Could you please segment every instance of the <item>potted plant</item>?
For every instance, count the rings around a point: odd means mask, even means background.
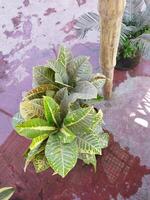
[[[56,60],[50,60],[46,66],[38,66],[33,68],[33,89],[29,91],[25,94],[21,103],[20,104],[20,112],[15,115],[13,119],[13,126],[18,134],[26,138],[31,140],[31,143],[25,154],[26,161],[24,171],[27,167],[31,161],[32,162],[37,173],[45,170],[49,168],[52,168],[55,174],[65,177],[76,164],[78,159],[82,159],[84,163],[93,165],[96,170],[96,155],[102,155],[102,149],[107,147],[108,143],[108,134],[103,131],[102,127],[103,119],[103,115],[101,110],[98,111],[92,106],[102,100],[102,88],[105,82],[105,77],[100,74],[92,74],[92,68],[88,57],[81,57],[73,58],[69,50],[61,46]]]
[[[117,57],[117,63],[115,69],[120,70],[127,70],[131,69],[135,67],[139,64],[140,58],[141,58],[140,51],[142,48],[138,45],[140,44],[133,44],[127,37],[122,43],[122,45],[120,45]]]
[[[130,69],[134,67],[139,63],[140,59],[141,55],[142,56],[147,59],[150,59],[150,9],[150,5],[146,4],[145,1],[140,1],[136,0],[136,1],[127,0],[127,4],[126,7],[122,24],[122,28],[120,41],[117,62],[116,69],[125,70],[126,70]],[[100,29],[99,24],[99,15],[95,13],[91,12],[87,12],[89,13],[84,14],[78,18],[75,27],[76,32],[78,37],[83,38],[88,32],[89,31],[94,30],[98,30]]]

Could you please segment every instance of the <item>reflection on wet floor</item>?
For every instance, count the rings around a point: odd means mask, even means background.
[[[130,154],[128,150],[121,148],[119,144],[113,140],[112,134],[111,137],[110,143],[108,148],[104,150],[103,156],[98,158],[97,170],[96,174],[93,169],[94,168],[84,165],[79,160],[78,164],[72,172],[64,179],[63,179],[58,176],[52,176],[52,171],[48,170],[48,171],[38,175],[35,174],[34,170],[31,165],[25,174],[23,171],[23,165],[24,161],[22,156],[23,152],[27,146],[27,142],[22,138],[14,133],[12,133],[4,144],[2,145],[0,155],[1,162],[0,171],[0,176],[2,181],[3,181],[1,185],[8,183],[12,185],[17,188],[16,197],[23,200],[26,199],[48,199],[61,200],[59,199],[69,200],[75,198],[91,200],[95,200],[98,198],[103,200],[116,199],[120,195],[122,199],[128,198],[137,192],[140,187],[142,187],[142,182],[146,175],[150,174],[150,169],[140,164],[140,159]]]

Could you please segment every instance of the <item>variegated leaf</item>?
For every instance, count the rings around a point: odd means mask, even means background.
[[[86,127],[87,129],[91,128],[91,127],[93,124],[93,120],[95,116],[95,112],[96,113],[93,107],[88,107],[86,108],[80,108],[76,110],[69,112],[64,120],[64,125],[71,130],[73,131],[71,132],[77,132],[79,131],[78,128],[81,130]],[[84,130],[85,132],[85,129]]]
[[[44,140],[45,141],[48,137],[48,134],[43,134],[45,135],[42,135],[32,139],[32,141],[29,147],[30,150],[32,150],[36,148],[37,146],[42,144]]]
[[[50,124],[46,121],[42,119],[34,118],[36,119],[31,119],[20,124],[16,126],[16,130],[18,133],[19,134],[27,138],[34,138],[42,135],[47,134],[53,133],[56,129],[55,127],[51,126],[48,125]]]
[[[50,61],[48,65],[55,73],[55,83],[57,83],[61,86],[65,86],[70,87],[68,84],[68,76],[66,67],[60,62],[57,60],[55,61]]]
[[[103,93],[103,87],[105,83],[106,79],[107,78],[103,75],[101,74],[97,74],[93,76],[91,80],[91,83],[97,88],[98,94],[99,95],[101,95],[102,97]]]
[[[95,154],[96,154],[100,155],[101,153],[101,146],[99,141],[99,137],[96,134],[90,133],[87,134],[86,132],[79,131],[81,132],[78,132],[77,136],[76,134],[78,147],[80,153]]]
[[[71,103],[75,102],[78,99],[82,99],[84,100],[97,98],[97,94],[98,94],[96,87],[91,83],[87,81],[80,81],[76,83],[76,87],[72,90],[70,96],[69,95],[70,101]]]
[[[88,165],[91,164],[93,165],[95,172],[96,170],[96,162],[97,164],[96,160],[96,156],[93,154],[79,154],[78,158],[82,160],[83,160],[84,163]]]
[[[38,86],[46,84],[54,84],[54,71],[49,68],[50,67],[41,66],[37,66],[33,68],[33,81],[34,85]]]
[[[60,104],[61,102],[64,98],[64,97],[68,96],[68,91],[66,87],[65,87],[61,89],[55,94],[54,98],[57,103]]]
[[[81,80],[82,81],[89,80],[91,79],[92,71],[92,67],[90,62],[89,61],[89,57],[83,56],[82,56],[75,58],[74,61],[76,68],[77,77],[77,81]]]
[[[50,125],[53,124],[58,125],[60,118],[60,109],[59,105],[55,102],[53,98],[46,96],[44,98],[44,104],[45,116]]]
[[[62,143],[59,138],[59,136],[55,134],[56,135],[50,135],[45,149],[45,154],[47,159],[50,166],[55,172],[56,173],[63,177],[65,177],[69,172],[75,165],[77,161],[78,152],[77,145],[75,141],[71,143],[67,144],[62,144]]]
[[[9,200],[12,196],[14,194],[15,190],[13,187],[3,187],[5,188],[1,188],[0,191],[0,200]]]
[[[108,133],[102,133],[102,135],[101,133],[99,137],[100,139],[100,145],[101,149],[108,147],[109,140],[109,136]]]
[[[84,119],[91,111],[93,109],[92,107],[88,108],[90,107],[86,108],[80,108],[71,112],[70,111],[64,120],[64,122],[65,126],[69,127],[78,123],[80,123],[80,121]]]
[[[34,88],[25,94],[27,95],[24,96],[24,100],[31,100],[36,98],[40,98],[44,96],[46,93],[46,91],[51,90],[56,92],[59,88],[57,86],[50,84],[44,84],[44,85]]]
[[[64,143],[71,143],[76,137],[74,133],[71,132],[73,131],[70,131],[67,127],[63,126],[60,130],[59,137],[63,144]]]
[[[43,151],[44,151],[45,147],[45,143],[43,146],[42,143],[43,142],[39,143],[35,146],[36,147],[32,149],[27,153],[26,158],[24,169],[24,172],[26,172],[26,170],[30,162],[34,159],[36,155]]]
[[[43,99],[39,99],[41,98],[37,99],[27,100],[20,103],[20,112],[22,117],[26,120],[34,118],[44,118],[44,112]]]
[[[48,62],[47,66],[52,70],[55,72],[56,72],[56,70],[57,60],[52,60],[48,61]]]
[[[71,53],[68,48],[66,48],[62,46],[61,46],[59,50],[58,56],[57,59],[60,64],[61,62],[61,65],[65,68],[67,68],[67,66],[70,62],[72,60],[72,56]]]
[[[36,173],[38,173],[42,172],[46,170],[50,167],[47,160],[45,156],[45,154],[46,153],[42,152],[36,155],[35,156],[32,162],[33,162],[33,163]]]

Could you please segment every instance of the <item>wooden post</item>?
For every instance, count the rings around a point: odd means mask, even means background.
[[[100,37],[100,43],[101,47],[100,54],[100,60],[103,72],[103,73],[106,77],[106,82],[104,86],[104,95],[105,99],[107,99],[111,98],[112,92],[113,82],[114,68],[116,64],[116,59],[117,53],[120,37],[121,27],[123,14],[124,12],[125,4],[126,0],[99,0],[100,23],[101,30]]]

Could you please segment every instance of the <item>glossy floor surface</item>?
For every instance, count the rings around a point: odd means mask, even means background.
[[[105,127],[111,134],[110,146],[103,152],[103,156],[98,158],[97,170],[96,174],[91,166],[84,166],[80,160],[75,168],[64,180],[57,176],[52,176],[52,171],[49,170],[41,174],[35,174],[33,167],[29,167],[26,173],[23,172],[24,161],[23,154],[29,142],[25,139],[17,135],[13,130],[11,124],[11,117],[17,112],[19,103],[23,92],[31,88],[32,66],[45,64],[49,58],[56,57],[58,45],[62,43],[71,48],[74,56],[81,55],[85,55],[90,56],[94,71],[99,71],[98,57],[99,53],[98,37],[98,33],[94,32],[90,33],[85,39],[80,40],[76,38],[74,28],[77,17],[83,13],[89,11],[97,12],[97,0],[36,0],[15,0],[11,1],[7,0],[1,0],[0,7],[0,14],[1,18],[0,23],[0,124],[0,187],[7,186],[15,186],[16,192],[12,199],[17,200],[150,200],[150,90],[150,62],[142,59],[139,65],[134,69],[127,72],[115,71],[114,84],[114,91],[112,99],[99,105],[102,109],[104,113]]]

